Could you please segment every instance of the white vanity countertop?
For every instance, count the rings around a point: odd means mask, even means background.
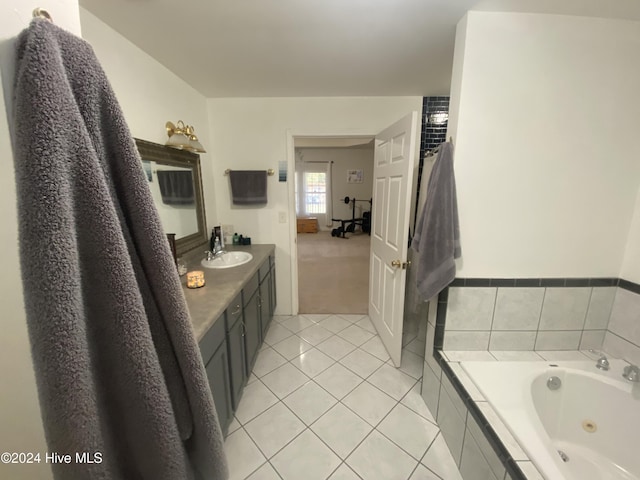
[[[226,251],[247,251],[253,255],[252,260],[245,264],[236,267],[225,269],[213,269],[202,267],[199,262],[204,258],[204,250],[208,248],[206,244],[182,256],[187,265],[188,271],[201,270],[205,275],[205,286],[197,289],[190,289],[186,287],[186,274],[181,279],[196,338],[199,342],[205,334],[233,300],[241,291],[243,287],[253,276],[268,257],[274,254],[275,244],[257,244],[246,246],[225,246]]]

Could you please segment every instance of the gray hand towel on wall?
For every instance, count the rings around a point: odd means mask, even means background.
[[[89,44],[43,19],[35,19],[17,40],[14,155],[18,202],[21,268],[30,341],[48,450],[75,456],[75,452],[102,453],[102,464],[75,463],[51,465],[56,479],[90,479],[207,480],[228,478],[222,437],[204,367],[194,335],[180,281],[142,169],[140,158],[112,89]]]
[[[424,301],[431,299],[450,283],[455,277],[456,269],[454,259],[460,257],[461,253],[455,181],[453,163],[453,146],[449,141],[440,145],[439,151],[428,181],[426,202],[418,221],[411,246],[419,255],[417,261],[417,286],[419,294]]]
[[[255,205],[267,203],[267,171],[237,170],[229,171],[233,204],[242,205]]]

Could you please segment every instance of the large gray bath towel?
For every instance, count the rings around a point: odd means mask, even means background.
[[[72,464],[52,466],[56,479],[146,479],[150,480],[219,479],[228,478],[222,438],[206,376],[178,276],[143,171],[138,153],[111,87],[89,44],[42,19],[35,19],[17,41],[17,74],[15,88],[15,163],[18,198],[21,265],[28,325],[44,427],[50,451],[73,455]],[[76,463],[75,452],[101,453],[102,463]]]
[[[456,268],[454,259],[461,255],[455,181],[453,163],[453,146],[449,141],[440,145],[439,151],[428,181],[426,203],[417,224],[416,229],[412,242],[412,248],[418,253],[417,268],[417,286],[419,294],[424,301],[431,299],[450,283],[455,277]]]

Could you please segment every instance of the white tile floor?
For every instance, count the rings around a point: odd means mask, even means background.
[[[402,367],[395,369],[369,318],[361,315],[299,315],[274,318],[230,429],[225,445],[232,480],[308,480],[321,479],[342,480],[462,480],[436,423],[420,395],[420,380],[422,373],[422,357],[405,349]]]

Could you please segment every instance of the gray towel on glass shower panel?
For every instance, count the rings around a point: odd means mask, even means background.
[[[417,265],[417,287],[420,295],[424,301],[429,300],[449,284],[455,277],[456,269],[454,259],[459,257],[461,253],[455,181],[453,163],[453,146],[449,141],[440,145],[439,151],[428,181],[426,204],[418,221],[412,243],[412,247],[418,254]]]
[[[74,456],[76,452],[102,453],[102,463],[52,464],[55,479],[137,479],[160,480],[223,479],[228,477],[221,434],[203,364],[194,335],[179,278],[142,169],[140,158],[112,89],[89,44],[43,19],[35,19],[17,40],[14,155],[18,203],[21,266],[27,321],[44,428],[49,450]]]

